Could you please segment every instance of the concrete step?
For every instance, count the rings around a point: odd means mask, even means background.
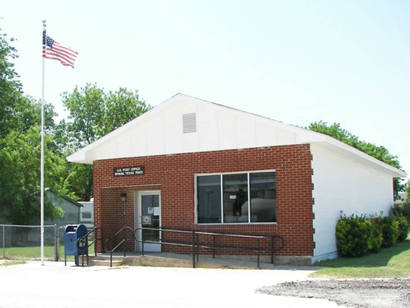
[[[108,257],[99,256],[97,257],[90,257],[90,265],[95,266],[110,266],[110,258]],[[113,257],[112,264],[113,268],[115,265],[115,267],[123,265],[123,258],[117,257]]]
[[[137,266],[167,267],[179,267],[192,268],[192,259],[188,258],[168,257],[160,256],[156,256],[144,255],[146,256],[126,257],[123,262],[124,265]],[[195,264],[197,268],[221,268],[242,269],[249,268],[243,265],[238,266],[234,264],[221,264],[217,262],[211,262],[207,260],[201,260]]]
[[[110,260],[93,260],[91,263],[92,266],[110,266]],[[121,266],[122,265],[122,261],[118,260],[113,260],[112,262],[112,266],[115,267]]]
[[[110,256],[108,255],[100,255],[96,256],[89,256],[90,260],[110,260]],[[115,260],[122,260],[125,258],[122,256],[113,256],[112,259]]]
[[[113,256],[112,266],[141,266],[164,267],[181,267],[192,268],[192,258],[188,255],[175,255],[163,256],[143,255],[145,256],[137,255],[132,255],[124,257],[120,256]],[[216,260],[207,259],[209,260],[200,260],[196,263],[196,267],[201,268],[222,268],[241,269],[250,268],[249,266],[242,264],[237,264],[230,262],[221,263]],[[90,257],[90,265],[101,266],[110,266],[110,257],[106,255],[100,255],[96,257],[94,256]]]
[[[183,267],[192,268],[192,256],[190,255],[177,254],[173,253],[155,253],[148,255],[149,254],[143,256],[130,253],[125,258],[121,253],[113,257],[113,266],[141,266],[164,267]],[[213,258],[209,256],[200,256],[198,261],[196,263],[196,268],[212,268],[245,269],[253,269],[257,268],[256,259],[251,261],[242,260],[216,257],[218,258]],[[90,256],[90,265],[105,266],[110,266],[110,258],[109,254],[101,254],[96,257],[94,256]],[[260,268],[265,269],[273,269],[281,266],[260,262]]]

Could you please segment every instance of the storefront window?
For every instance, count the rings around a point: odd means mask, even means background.
[[[201,176],[197,178],[198,217],[198,223],[221,223],[221,175],[212,175],[210,176]]]
[[[265,172],[263,173],[251,173],[250,176],[251,216],[251,222],[276,222],[276,188],[275,173],[271,172]]]
[[[217,175],[203,175],[197,176],[197,223],[271,223],[276,222],[276,183],[275,172],[252,172]]]
[[[231,174],[229,175],[223,175],[223,201],[224,219],[224,223],[239,223],[248,222],[248,195],[247,174]]]

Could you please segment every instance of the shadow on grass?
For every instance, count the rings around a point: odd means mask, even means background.
[[[409,238],[403,242],[398,243],[392,247],[386,248],[382,248],[376,253],[369,253],[361,257],[342,257],[337,259],[331,260],[321,261],[314,264],[314,266],[320,266],[336,268],[339,267],[376,267],[387,266],[392,259],[393,258],[402,254],[408,255],[403,257],[410,260],[410,240]]]

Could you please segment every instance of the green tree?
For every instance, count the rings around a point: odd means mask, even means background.
[[[341,127],[339,123],[335,123],[330,125],[323,121],[319,121],[310,124],[309,128],[310,130],[328,135],[353,147],[389,165],[399,169],[401,168],[401,166],[397,156],[392,155],[385,147],[376,145],[359,139],[358,137],[351,133]],[[398,192],[404,190],[404,185],[401,184],[402,179],[394,179],[394,191],[397,197]]]
[[[93,84],[88,84],[83,88],[75,88],[72,93],[64,93],[62,97],[69,114],[67,121],[62,121],[56,126],[53,119],[54,113],[52,105],[45,105],[45,112],[46,147],[45,156],[45,186],[76,199],[88,200],[92,195],[92,166],[79,164],[70,164],[64,159],[67,155],[92,142],[150,109],[150,106],[138,97],[138,93],[122,88],[116,91],[107,92]],[[0,186],[0,215],[4,215],[13,223],[27,223],[36,222],[33,218],[39,217],[40,205],[39,199],[40,193],[40,132],[38,126],[40,122],[40,103],[34,99],[23,95],[21,82],[12,62],[17,56],[17,50],[10,44],[14,41],[8,38],[0,29]],[[45,202],[45,217],[50,218],[55,217],[61,214],[52,204]]]
[[[40,213],[39,199],[40,193],[40,182],[39,178],[40,170],[40,135],[38,126],[33,126],[24,133],[13,131],[0,141],[0,146],[2,150],[0,153],[0,181],[1,185],[0,202],[3,206],[3,213],[12,223],[21,224],[33,222],[33,217],[39,217]],[[57,155],[51,151],[45,151],[45,185],[59,192],[63,184],[62,180],[64,172],[64,164],[63,157]],[[52,204],[45,202],[45,217],[52,218],[61,214]],[[46,136],[45,141],[46,145],[51,144],[51,137]]]
[[[68,112],[68,121],[61,121],[55,131],[55,138],[58,148],[67,155],[91,143],[149,110],[151,107],[139,98],[138,92],[129,90],[125,88],[121,88],[116,91],[106,91],[95,84],[86,84],[85,87],[77,87],[71,92],[62,95],[64,105]],[[72,192],[71,197],[75,199],[89,200],[92,195],[92,166],[88,165],[71,164],[68,168],[68,174],[65,180],[65,190]]]
[[[40,104],[32,98],[23,96],[21,83],[12,62],[17,56],[17,50],[10,45],[13,41],[8,39],[5,34],[0,33],[0,156],[0,215],[5,217],[13,223],[25,223],[34,222],[33,217],[39,217],[40,205],[39,199],[40,193],[40,132],[38,126],[40,122]],[[65,163],[62,156],[53,151],[47,151],[45,159],[46,171],[45,185],[51,187],[58,191],[63,187],[62,173]],[[52,105],[45,105],[45,127],[47,132],[51,133],[54,127],[53,117],[54,113]],[[50,218],[61,214],[51,203],[45,203],[45,216]],[[46,144],[52,148],[53,144],[48,136]]]
[[[11,44],[14,40],[8,39],[6,34],[2,33],[0,28],[0,137],[5,137],[10,131],[18,131],[22,132],[27,130],[33,125],[40,123],[40,104],[32,98],[23,96],[22,91],[22,86],[17,73],[14,68],[13,60],[17,58],[17,51]],[[54,125],[53,117],[54,113],[51,105],[46,105],[45,110],[46,128],[51,129]]]
[[[87,84],[82,88],[77,87],[70,93],[63,93],[62,97],[64,105],[68,112],[68,122],[63,121],[61,124],[67,133],[65,143],[71,145],[71,150],[74,151],[91,143],[149,110],[150,106],[140,99],[138,93],[122,88],[116,91],[112,91],[106,92],[95,84]]]
[[[18,75],[14,69],[14,65],[11,61],[17,57],[16,49],[9,44],[14,39],[8,40],[8,39],[6,34],[0,32],[0,136],[4,137],[13,125],[12,117],[16,105],[20,103],[21,97],[21,84],[18,79]]]

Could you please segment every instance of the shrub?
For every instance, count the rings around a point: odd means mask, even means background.
[[[403,241],[407,238],[409,229],[409,224],[406,218],[402,215],[398,216],[394,216],[394,214],[398,214],[403,212],[403,208],[393,208],[389,216],[387,217],[376,217],[366,218],[364,215],[360,216],[355,215],[347,216],[343,215],[339,219],[336,226],[336,235],[338,252],[340,256],[348,256],[355,257],[364,255],[367,251],[376,252],[382,247],[392,247],[398,240]]]
[[[410,224],[410,202],[406,202],[408,203],[398,204],[394,205],[394,206],[391,210],[390,214],[398,217],[400,216],[404,216]]]
[[[377,218],[373,218],[368,221],[370,225],[370,235],[368,241],[368,245],[369,251],[373,252],[377,252],[381,247],[383,242],[383,235],[381,223],[379,218],[375,217]]]
[[[368,240],[370,236],[371,230],[371,223],[362,216],[353,215],[348,217],[342,216],[339,220],[336,226],[336,235],[338,251],[340,256],[354,256],[352,257],[360,256],[368,252],[369,246]]]
[[[394,245],[397,241],[397,239],[399,235],[399,223],[397,219],[393,216],[387,216],[389,217],[384,217],[380,219],[382,227],[383,237],[383,242],[382,247],[390,247]]]
[[[410,224],[410,202],[407,202],[402,205],[403,212],[403,216],[405,216],[406,217],[409,224]]]
[[[404,204],[395,204],[391,209],[389,215],[396,216],[400,216],[404,215],[403,212]]]
[[[404,216],[400,216],[396,218],[396,221],[398,221],[398,241],[404,241],[407,237],[408,236],[409,224],[407,220]]]

